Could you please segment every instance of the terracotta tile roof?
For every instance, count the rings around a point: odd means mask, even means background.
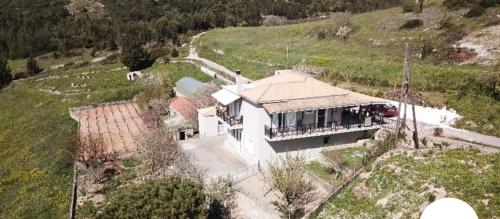
[[[172,108],[183,117],[189,117],[189,116],[195,108],[196,104],[194,100],[184,97],[176,97],[171,101],[170,106]]]
[[[313,78],[305,74],[301,74],[293,72],[281,72],[283,73],[256,81],[251,84],[240,92],[243,97],[255,103],[262,104],[265,109],[269,112],[277,112],[296,111],[336,107],[364,105],[374,103],[382,103],[387,102],[382,99],[361,94],[332,86],[326,83]]]

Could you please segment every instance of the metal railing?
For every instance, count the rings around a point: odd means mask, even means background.
[[[265,135],[270,139],[277,137],[299,136],[300,135],[314,134],[326,132],[336,132],[348,130],[353,129],[357,129],[379,125],[381,125],[384,123],[383,119],[372,119],[370,122],[366,123],[355,120],[346,121],[344,122],[336,121],[321,123],[314,123],[291,126],[280,127],[272,128],[266,125],[265,126]]]
[[[220,118],[225,122],[229,124],[230,126],[239,125],[243,124],[243,116],[230,116],[228,112],[222,109],[219,109],[219,107],[216,111],[216,115]]]

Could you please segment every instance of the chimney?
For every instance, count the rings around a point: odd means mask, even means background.
[[[241,77],[241,72],[240,70],[236,70],[235,73],[236,73],[235,80],[235,84],[236,82],[238,93],[241,89],[242,80]]]

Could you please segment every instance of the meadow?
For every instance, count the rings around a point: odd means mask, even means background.
[[[76,142],[77,122],[70,118],[68,108],[89,105],[119,100],[130,99],[141,90],[142,86],[138,81],[127,81],[125,76],[128,71],[119,63],[79,67],[67,67],[46,71],[36,76],[14,81],[6,88],[0,91],[0,218],[65,218],[69,209],[73,162],[71,151]],[[144,71],[159,74],[165,74],[175,80],[185,75],[205,81],[210,80],[192,64],[177,63],[173,64],[156,64]],[[21,69],[23,61],[14,61],[10,63],[13,69]],[[56,60],[49,63],[63,63],[69,60]],[[44,64],[45,68],[51,64]]]

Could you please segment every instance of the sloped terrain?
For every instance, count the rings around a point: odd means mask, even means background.
[[[422,93],[426,105],[446,105],[457,110],[465,119],[456,126],[491,135],[500,136],[500,117],[497,112],[500,108],[497,89],[499,77],[498,69],[491,65],[464,64],[457,63],[449,57],[448,50],[452,50],[461,34],[467,34],[466,40],[477,32],[497,28],[496,20],[500,7],[488,8],[482,17],[463,18],[468,9],[448,10],[441,5],[441,1],[428,1],[422,14],[402,13],[400,7],[349,16],[354,29],[348,38],[343,40],[338,37],[325,36],[320,32],[327,30],[337,23],[335,14],[331,19],[291,25],[216,29],[209,31],[198,40],[198,51],[201,57],[207,58],[225,66],[231,70],[240,69],[245,76],[251,79],[258,79],[272,74],[277,69],[291,67],[319,74],[319,78],[330,83],[375,96],[384,96],[400,86],[403,66],[404,43],[409,42],[412,53],[412,80],[414,88]],[[413,19],[420,19],[424,24],[415,28],[401,29],[404,24]],[[492,55],[497,47],[494,40],[483,40],[491,49]],[[495,35],[490,35],[484,33],[485,39],[492,39]]]
[[[331,198],[317,216],[319,218],[419,218],[425,206],[436,199],[447,197],[453,197],[463,200],[472,206],[480,218],[493,218],[500,214],[498,199],[499,195],[496,186],[499,175],[496,170],[500,167],[500,154],[485,154],[474,150],[460,149],[441,150],[429,149],[416,151],[394,151],[381,158],[371,171],[363,173],[346,188]]]

